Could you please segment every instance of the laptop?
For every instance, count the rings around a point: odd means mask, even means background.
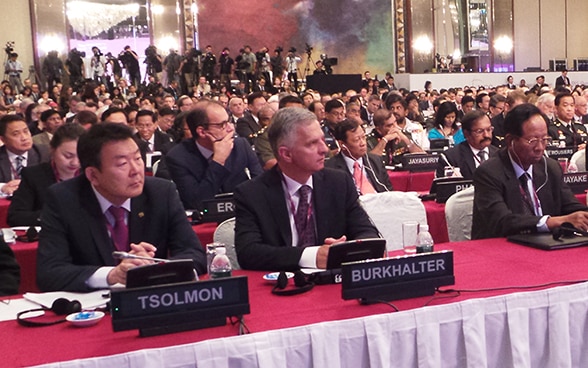
[[[436,152],[441,152],[445,150],[450,147],[449,139],[443,138],[439,138],[441,139],[432,139],[428,142],[430,143],[429,151]]]
[[[519,234],[508,236],[507,240],[511,242],[544,250],[553,250],[570,248],[588,245],[588,237],[584,236],[578,236],[574,235],[568,236],[562,236],[556,240],[552,233],[534,233],[532,234]]]

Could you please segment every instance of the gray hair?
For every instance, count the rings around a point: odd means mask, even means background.
[[[268,130],[268,136],[271,147],[275,157],[279,159],[278,148],[283,145],[289,147],[293,146],[297,133],[298,126],[306,126],[311,124],[317,122],[316,115],[307,109],[296,107],[281,108],[274,116]]]

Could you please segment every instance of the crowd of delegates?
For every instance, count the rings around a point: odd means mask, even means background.
[[[197,58],[202,71],[193,86],[174,77],[162,84],[156,71],[141,85],[135,75],[128,81],[120,76],[113,86],[103,79],[77,81],[74,89],[55,80],[50,92],[25,79],[17,100],[9,80],[1,83],[0,126],[0,192],[12,198],[8,219],[10,226],[43,224],[39,248],[39,284],[43,290],[60,289],[82,291],[124,282],[127,270],[142,263],[127,260],[119,264],[108,255],[119,226],[119,215],[109,212],[109,206],[124,208],[124,222],[131,227],[121,248],[141,255],[165,257],[166,248],[194,259],[196,270],[204,272],[200,244],[197,252],[177,246],[179,241],[193,245],[198,241],[186,233],[187,220],[177,223],[178,208],[202,210],[204,201],[222,193],[234,192],[237,205],[236,247],[240,264],[246,268],[279,270],[323,266],[330,245],[346,239],[378,236],[376,231],[356,203],[359,195],[393,190],[385,166],[398,166],[406,153],[425,153],[437,139],[448,145],[436,174],[442,177],[446,163],[458,169],[464,178],[473,179],[483,196],[476,194],[473,237],[502,236],[521,231],[543,231],[566,221],[588,229],[583,210],[564,185],[551,184],[561,181],[561,173],[551,160],[542,159],[546,144],[585,150],[588,89],[560,85],[555,91],[538,76],[536,85],[530,88],[509,83],[491,88],[469,86],[435,90],[429,82],[423,90],[398,89],[390,72],[381,82],[365,71],[361,88],[328,95],[311,90],[296,92],[298,78],[266,81],[281,64],[280,75],[295,74],[296,51],[291,49],[280,65],[264,48],[261,57],[245,46],[240,59],[231,63],[228,49],[222,50],[219,76],[211,46]],[[137,225],[134,215],[144,216],[145,200],[157,198],[151,206],[167,200],[169,213],[162,211]],[[172,54],[161,61],[169,76],[183,75],[186,59]],[[177,236],[135,232],[136,228],[164,219],[165,227],[179,232]],[[495,182],[500,166],[508,177],[527,170],[531,180],[517,191],[518,179]],[[77,240],[83,234],[92,234],[95,247],[86,255]],[[525,198],[531,206],[513,205],[504,193]],[[77,204],[93,208],[89,213],[64,215]],[[528,209],[521,228],[514,213]],[[83,220],[101,223],[95,228],[80,227]],[[492,228],[478,224],[493,217]],[[116,153],[126,157],[119,168]],[[76,190],[81,198],[72,198],[68,190]],[[234,87],[228,83],[235,75],[239,77]],[[323,222],[335,213],[338,220]],[[531,110],[521,115],[519,105]],[[95,50],[95,63],[103,57]],[[158,177],[145,179],[145,173]],[[543,198],[550,194],[555,202]]]

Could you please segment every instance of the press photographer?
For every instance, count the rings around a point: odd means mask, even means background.
[[[22,91],[23,87],[20,76],[23,70],[22,65],[17,59],[18,55],[14,50],[15,41],[10,41],[6,43],[5,52],[8,57],[8,59],[5,64],[5,74],[7,74],[11,85],[13,89],[16,93],[20,93]]]
[[[216,56],[212,52],[212,45],[206,45],[205,52],[202,59],[202,75],[205,77],[209,84],[213,84],[214,78],[214,68],[216,64]]]
[[[157,48],[153,45],[149,45],[145,50],[145,54],[146,58],[144,62],[147,66],[146,71],[146,75],[155,77],[156,82],[160,80],[163,69],[162,60],[161,56],[157,52]]]
[[[68,57],[65,63],[65,69],[68,75],[70,80],[70,84],[74,90],[74,91],[79,92],[84,82],[85,74],[84,60],[82,59],[86,57],[86,52],[81,52],[75,48],[68,53]]]
[[[288,52],[286,59],[286,69],[288,73],[288,80],[294,83],[295,91],[298,91],[298,64],[301,60],[301,58],[295,54],[297,50],[295,47],[291,47]],[[306,43],[306,49],[308,54],[312,53],[312,48]]]
[[[278,77],[282,78],[282,77],[284,70],[284,59],[281,54],[283,52],[283,48],[281,46],[277,46],[275,50],[274,51],[274,55],[270,60],[272,70],[273,74],[273,78]]]
[[[129,80],[130,84],[135,86],[139,86],[141,79],[140,71],[139,60],[137,53],[131,49],[131,47],[127,45],[121,53],[119,54],[118,59],[121,61],[129,76]]]

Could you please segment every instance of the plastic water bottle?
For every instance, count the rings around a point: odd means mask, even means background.
[[[425,224],[419,225],[419,232],[417,238],[417,246],[416,253],[425,253],[434,251],[434,242],[432,237],[429,231],[429,226]]]
[[[216,247],[216,255],[212,261],[210,268],[210,272],[209,276],[211,279],[215,279],[227,277],[231,277],[232,273],[232,267],[229,259],[226,254],[226,247]]]

